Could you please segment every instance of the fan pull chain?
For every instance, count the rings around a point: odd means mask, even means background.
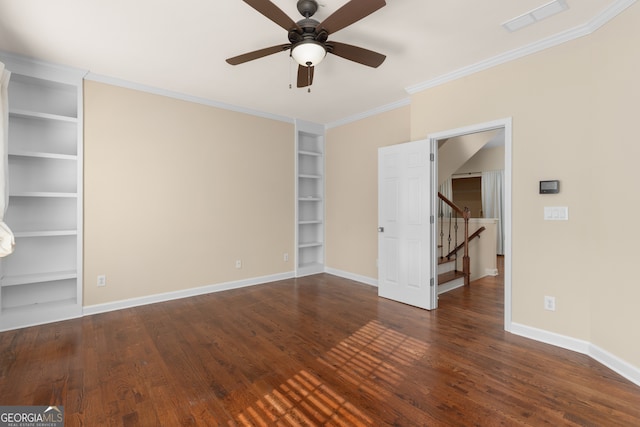
[[[288,68],[289,74],[289,89],[292,89],[292,68],[291,64],[293,63],[293,59],[290,51],[289,55],[290,59],[290,63]]]
[[[307,66],[308,82],[308,93],[312,92],[311,91],[311,62],[307,62]]]

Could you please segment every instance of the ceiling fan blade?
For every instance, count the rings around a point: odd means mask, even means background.
[[[299,65],[298,69],[297,80],[297,87],[300,88],[308,86],[312,86],[311,85],[313,81],[314,71],[314,67],[308,67]]]
[[[385,0],[350,0],[350,1],[337,10],[317,26],[318,30],[324,29],[330,34],[334,33],[356,22],[381,8],[386,5]]]
[[[303,32],[302,31],[295,21],[294,21],[277,6],[269,0],[243,0],[245,2],[263,15],[289,32],[294,29],[299,32]]]
[[[367,49],[343,43],[331,41],[326,43],[329,48],[328,51],[333,54],[352,61],[371,67],[376,68],[382,64],[387,57],[384,55]]]
[[[236,65],[267,56],[273,54],[287,50],[291,48],[291,44],[286,44],[282,45],[278,45],[254,51],[250,52],[230,58],[226,59],[226,62],[232,65]]]

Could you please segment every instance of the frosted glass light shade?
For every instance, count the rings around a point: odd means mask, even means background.
[[[303,41],[295,45],[291,53],[292,56],[297,63],[303,66],[315,66],[321,62],[326,55],[326,51],[323,45],[313,40],[306,40],[308,41]]]

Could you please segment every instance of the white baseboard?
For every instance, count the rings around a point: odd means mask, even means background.
[[[587,355],[614,371],[640,387],[640,368],[636,367],[612,354],[587,341],[577,339],[552,332],[512,322],[510,332],[521,336]]]
[[[486,268],[485,271],[485,276],[496,276],[500,273],[498,273],[498,269],[488,268]]]
[[[87,306],[83,306],[83,315],[90,315],[150,304],[201,295],[228,290],[252,286],[296,277],[293,271],[278,274],[216,284],[176,291],[117,301],[106,303]]]
[[[588,354],[589,347],[590,343],[586,341],[573,338],[552,332],[512,322],[510,332],[521,336],[570,350],[584,354]]]
[[[611,369],[640,387],[640,368],[634,366],[601,348],[592,344],[590,346],[589,356]]]
[[[336,276],[352,280],[360,282],[371,286],[378,287],[378,280],[370,277],[359,275],[352,273],[332,268],[326,267],[325,272]]]

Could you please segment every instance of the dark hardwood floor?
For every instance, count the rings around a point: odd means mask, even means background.
[[[374,288],[334,276],[324,274],[85,317],[80,319],[0,333],[0,405],[64,405],[67,426],[270,426],[326,425],[347,426],[477,426],[513,425],[640,426],[640,388],[586,356],[503,332],[503,278],[485,278],[441,296],[439,309],[431,312],[378,298]]]

